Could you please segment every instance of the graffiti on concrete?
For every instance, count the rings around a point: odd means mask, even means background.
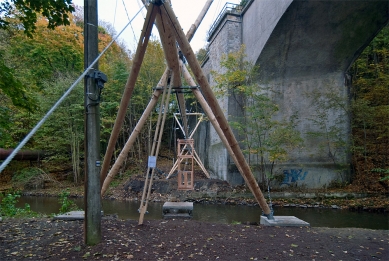
[[[305,180],[305,178],[308,172],[306,170],[304,173],[302,169],[291,169],[289,170],[283,170],[284,178],[284,179],[281,184],[282,185],[284,184],[289,185],[293,184],[298,181]]]

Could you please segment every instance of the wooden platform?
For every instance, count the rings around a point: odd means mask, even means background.
[[[188,219],[192,218],[193,206],[193,202],[165,202],[162,209],[164,219],[181,218]]]

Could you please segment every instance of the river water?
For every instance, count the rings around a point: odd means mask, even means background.
[[[389,230],[389,213],[354,212],[346,210],[335,209],[313,208],[279,207],[274,209],[274,216],[294,216],[311,224],[312,227],[329,227],[342,228],[351,227]],[[217,223],[232,223],[239,222],[243,223],[250,222],[259,222],[260,216],[262,212],[259,206],[254,206],[199,204],[194,204],[193,217],[194,220]],[[139,219],[138,209],[141,203],[137,202],[120,201],[102,200],[104,214],[108,215],[112,214],[116,214],[122,219]],[[17,207],[23,207],[25,203],[29,204],[33,211],[49,215],[53,213],[58,213],[60,206],[58,198],[52,197],[30,197],[24,196],[20,198]],[[162,219],[162,207],[163,203],[158,203],[150,202],[148,206],[148,214],[145,215],[145,220]],[[73,199],[80,208],[83,208],[83,199]]]

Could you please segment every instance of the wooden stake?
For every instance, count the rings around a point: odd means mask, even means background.
[[[156,156],[159,154],[160,146],[163,134],[164,125],[166,120],[167,110],[169,103],[172,86],[170,84],[169,89],[166,94],[166,88],[165,86],[164,96],[161,103],[161,107],[158,119],[157,128],[155,133],[152,152],[151,156]],[[144,189],[141,202],[140,211],[139,225],[143,225],[144,214],[146,213],[149,200],[151,192],[152,185],[155,168],[152,169],[152,171],[149,183],[148,184],[148,180],[149,168],[146,174],[146,180],[144,185]],[[147,190],[147,194],[146,201],[144,197]],[[161,120],[161,115],[164,108],[164,112]],[[154,153],[154,151],[156,145],[156,149]]]

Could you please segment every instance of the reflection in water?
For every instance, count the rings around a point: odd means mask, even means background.
[[[295,216],[311,224],[312,227],[354,227],[376,229],[389,229],[389,214],[361,212],[353,212],[345,210],[322,209],[316,208],[275,208],[275,216]],[[201,204],[194,204],[193,219],[196,220],[216,223],[253,222],[258,222],[262,212],[259,207]],[[122,219],[139,219],[139,215],[138,210],[141,203],[135,202],[103,200],[102,203],[105,215],[116,214]],[[58,213],[60,206],[58,198],[50,197],[20,197],[17,206],[22,208],[26,202],[29,204],[32,210],[38,212],[46,214]],[[144,215],[146,220],[158,219],[162,219],[162,207],[163,203],[156,203],[150,202],[148,206],[148,214]],[[73,199],[80,208],[83,208],[83,199]]]

